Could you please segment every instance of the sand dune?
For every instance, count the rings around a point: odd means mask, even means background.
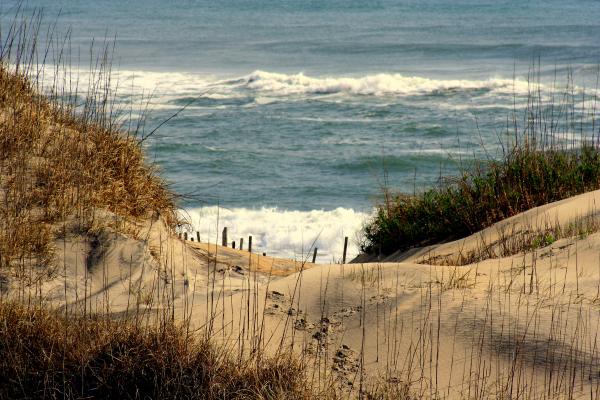
[[[586,228],[594,227],[599,190],[527,211],[464,239],[386,258],[385,262],[338,265],[320,265],[260,256],[212,244],[185,242],[172,233],[159,217],[128,225],[128,235],[105,228],[96,233],[81,235],[74,228],[55,243],[57,266],[54,278],[22,290],[14,281],[9,285],[6,295],[25,298],[31,294],[42,294],[49,304],[75,312],[107,312],[117,316],[128,314],[144,315],[149,322],[167,313],[211,333],[214,339],[239,349],[260,347],[272,354],[292,347],[322,377],[328,376],[342,384],[351,396],[357,394],[362,384],[406,382],[414,393],[434,398],[529,398],[596,397],[600,372],[597,333],[600,322],[600,234]],[[507,238],[547,231],[560,225],[565,235],[540,242],[536,248],[502,257],[500,249]],[[444,265],[464,254],[481,252],[484,247],[486,256],[468,265]],[[114,215],[98,212],[97,219],[115,219]]]

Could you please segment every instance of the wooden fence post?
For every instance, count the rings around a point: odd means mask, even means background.
[[[317,254],[317,250],[318,250],[315,246],[313,254],[312,263],[315,263]]]
[[[348,237],[346,236],[344,240],[343,256],[342,263],[343,264],[347,263],[346,262],[347,249],[348,243]]]
[[[224,227],[222,235],[222,246],[227,247],[228,243],[227,238],[227,227]]]
[[[188,233],[186,232],[184,232],[184,240],[187,241],[188,239]]]
[[[200,231],[199,233],[197,230],[196,235],[197,242],[200,242]]]
[[[243,250],[243,238],[240,238],[239,246],[239,250]]]
[[[248,252],[252,252],[252,236],[249,236],[248,245]]]
[[[234,241],[232,241],[232,249],[235,249],[236,247],[236,242]]]

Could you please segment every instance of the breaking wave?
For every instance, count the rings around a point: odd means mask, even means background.
[[[359,253],[356,235],[370,214],[340,207],[330,211],[322,210],[299,211],[265,207],[258,209],[236,208],[228,209],[215,206],[204,207],[182,210],[182,214],[190,221],[193,231],[199,232],[201,241],[221,244],[221,234],[223,227],[228,227],[228,241],[235,240],[238,244],[241,237],[246,242],[249,235],[253,236],[253,251],[286,258],[306,259],[313,245],[318,248],[318,262],[326,263],[341,260],[343,249],[344,237],[349,236],[348,261]]]
[[[294,74],[285,74],[260,71],[256,71],[241,79],[227,82],[231,84],[241,84],[249,89],[283,96],[301,94],[331,94],[342,93],[356,95],[369,95],[373,96],[394,95],[402,96],[436,94],[447,92],[467,91],[480,90],[506,93],[525,94],[530,90],[530,85],[526,80],[493,78],[485,80],[443,79],[433,79],[421,77],[382,73],[360,77],[313,77],[307,76],[302,73]]]
[[[194,107],[205,107],[257,105],[269,104],[289,97],[335,95],[386,97],[427,96],[442,96],[465,93],[470,97],[485,96],[499,96],[505,98],[499,103],[505,103],[506,97],[527,95],[530,91],[539,89],[524,79],[489,78],[481,80],[459,79],[437,79],[415,76],[407,76],[397,73],[379,73],[355,77],[347,76],[308,76],[303,73],[287,74],[257,70],[246,75],[230,78],[226,78],[212,74],[190,72],[117,70],[113,72],[110,81],[113,88],[118,89],[118,99],[131,100],[141,95],[150,96],[152,106],[158,108],[180,107],[184,103],[196,101]],[[76,85],[80,93],[85,92],[98,76],[85,69],[73,69],[61,71],[59,79],[51,79],[55,66],[45,66],[41,68],[32,70],[41,80],[45,89],[70,92]]]

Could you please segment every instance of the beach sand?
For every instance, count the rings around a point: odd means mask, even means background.
[[[600,233],[575,231],[567,238],[554,238],[532,250],[505,256],[497,255],[503,239],[550,226],[572,227],[596,217],[599,190],[526,211],[461,240],[388,257],[382,262],[339,264],[318,264],[266,257],[212,244],[183,241],[157,216],[129,224],[126,234],[104,228],[91,237],[72,230],[54,244],[57,269],[55,278],[26,289],[11,281],[3,295],[23,299],[40,294],[49,306],[77,313],[108,313],[117,318],[126,315],[143,315],[149,323],[169,314],[236,351],[260,348],[271,355],[291,348],[306,361],[321,383],[327,378],[335,380],[353,397],[363,385],[405,382],[414,393],[433,398],[552,398],[597,396],[600,364],[596,341],[600,316]],[[484,247],[488,258],[466,265],[446,265],[470,252],[475,253]],[[96,220],[117,218],[110,213],[98,211]]]

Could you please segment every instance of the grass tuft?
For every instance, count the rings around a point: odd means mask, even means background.
[[[458,239],[479,231],[497,222],[532,208],[590,191],[600,189],[600,149],[596,140],[595,110],[586,110],[574,96],[567,96],[564,103],[557,105],[533,91],[530,95],[529,105],[525,111],[525,126],[519,129],[515,121],[514,130],[503,145],[501,155],[496,159],[476,160],[461,169],[459,176],[444,179],[436,186],[417,195],[409,196],[402,193],[386,193],[385,201],[378,205],[374,217],[364,225],[362,251],[369,254],[381,253],[387,255],[412,248]],[[568,132],[579,132],[578,140],[568,139]],[[585,127],[589,127],[590,132],[584,132]]]
[[[238,399],[247,398],[270,399],[301,399],[309,397],[302,365],[291,357],[252,359],[242,361],[229,359],[226,353],[198,335],[189,333],[187,328],[168,323],[154,328],[143,328],[131,321],[114,321],[103,318],[79,318],[71,317],[67,320],[62,316],[42,308],[27,308],[18,304],[5,302],[0,305],[0,398],[139,398]]]
[[[45,96],[37,91],[38,84],[28,74],[18,72],[24,67],[10,66],[9,59],[0,59],[0,270],[18,269],[27,258],[27,263],[48,268],[52,262],[52,242],[62,221],[73,218],[82,221],[92,221],[96,210],[102,209],[124,218],[145,218],[152,214],[161,214],[171,225],[175,224],[175,196],[159,176],[155,167],[146,163],[141,143],[135,136],[123,133],[114,122],[101,116],[108,111],[97,105],[106,103],[99,93],[91,94],[93,101],[88,100],[87,104],[96,104],[78,111],[75,97],[66,105],[57,94]]]

